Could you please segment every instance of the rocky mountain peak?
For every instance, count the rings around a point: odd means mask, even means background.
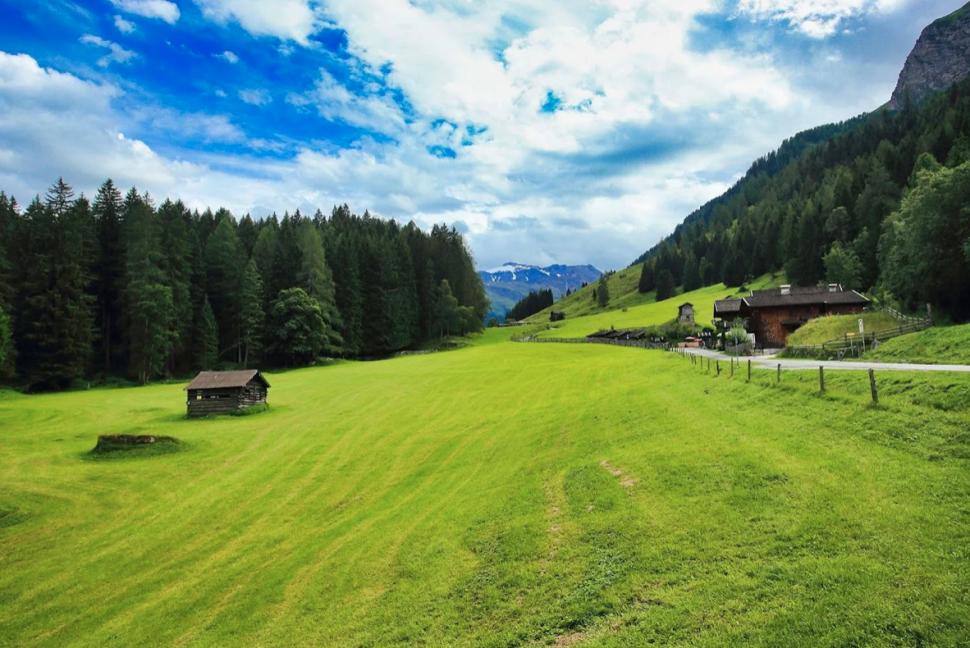
[[[970,2],[962,8],[953,13],[934,22],[924,30],[906,61],[890,103],[892,109],[900,109],[905,103],[907,96],[914,102],[918,102],[930,95],[945,90],[953,84],[970,76]]]

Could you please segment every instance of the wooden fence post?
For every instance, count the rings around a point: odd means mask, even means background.
[[[824,368],[821,364],[819,367],[819,385],[820,393],[825,393]]]
[[[721,370],[719,362],[719,360],[717,360],[715,361],[716,365],[716,375],[719,377]]]
[[[734,373],[734,362],[732,357],[731,361],[730,372],[730,377],[733,377]]]
[[[870,387],[873,404],[878,405],[878,393],[874,370],[871,367],[868,371],[869,377]]]
[[[782,367],[781,363],[777,363],[777,377],[776,382],[780,384],[782,372]]]
[[[752,364],[750,359],[748,359],[747,364],[747,381],[750,382],[751,380],[751,370]]]

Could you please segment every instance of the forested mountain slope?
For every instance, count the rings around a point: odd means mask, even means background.
[[[970,83],[965,80],[919,102],[905,101],[898,111],[885,108],[840,124],[825,126],[797,135],[772,154],[756,162],[736,186],[688,216],[673,234],[636,260],[643,265],[640,290],[647,293],[659,284],[682,284],[686,290],[721,282],[735,286],[752,277],[783,269],[794,284],[808,285],[827,280],[875,292],[913,310],[928,302],[955,319],[970,318],[970,221],[963,207],[970,203]],[[937,40],[965,31],[966,7],[927,31]],[[940,67],[951,58],[945,57],[935,64],[934,78],[944,77]],[[901,84],[913,76],[904,70]]]

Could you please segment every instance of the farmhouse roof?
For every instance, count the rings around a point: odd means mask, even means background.
[[[715,301],[714,309],[715,315],[730,314],[736,314],[740,313],[742,303],[742,299],[724,299]]]
[[[750,308],[758,308],[782,306],[810,305],[821,304],[827,305],[848,304],[858,304],[863,305],[869,303],[868,299],[856,291],[822,286],[820,287],[791,287],[784,291],[780,288],[754,291],[750,296],[742,298],[743,303]]]
[[[225,371],[203,371],[198,374],[185,389],[204,389],[237,388],[244,387],[254,379],[263,383],[266,388],[271,386],[256,368],[247,370]]]

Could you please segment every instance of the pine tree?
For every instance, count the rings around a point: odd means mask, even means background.
[[[242,251],[236,232],[234,221],[229,213],[223,213],[205,245],[206,278],[207,292],[218,326],[220,344],[224,347],[220,351],[221,358],[223,351],[232,351],[231,359],[236,362],[241,362],[241,352],[239,330],[240,283],[242,266]]]
[[[340,315],[336,305],[334,284],[331,272],[326,260],[324,248],[316,225],[307,219],[298,225],[296,237],[297,245],[300,252],[300,268],[297,276],[298,284],[309,295],[319,303],[321,314],[326,324],[325,329],[327,338],[324,347],[330,353],[339,353],[342,342],[339,333]]]
[[[640,276],[638,284],[638,292],[642,294],[647,293],[655,289],[656,285],[654,269],[654,262],[652,261],[646,261],[642,264]]]
[[[127,247],[126,273],[128,280],[126,294],[126,304],[129,338],[131,342],[130,361],[132,374],[142,384],[163,373],[176,338],[172,321],[174,306],[172,290],[161,267],[161,253],[158,233],[153,211],[149,204],[143,201],[130,201],[126,215]]]
[[[275,220],[271,218],[262,223],[253,246],[252,257],[258,269],[264,289],[263,299],[264,311],[276,295],[270,293],[274,275],[274,262],[276,257],[278,244],[278,225]]]
[[[458,301],[453,294],[448,279],[443,279],[436,290],[435,299],[433,325],[440,338],[458,332],[462,324],[462,319]]]
[[[13,344],[12,337],[13,333],[11,320],[4,306],[0,303],[0,377],[6,377],[9,373],[9,360],[12,355]]]
[[[675,295],[675,286],[672,273],[668,269],[663,269],[658,272],[657,276],[656,301],[662,301]]]
[[[600,308],[604,308],[608,305],[610,298],[607,280],[605,275],[602,275],[599,280],[596,292],[597,304]]]
[[[215,369],[218,362],[219,352],[218,326],[213,309],[207,297],[205,297],[199,316],[199,322],[196,328],[199,343],[196,349],[196,360],[197,368],[203,370]]]
[[[180,371],[188,369],[191,365],[191,349],[193,314],[192,288],[191,284],[193,276],[192,261],[192,244],[190,217],[183,204],[166,200],[158,210],[158,226],[161,252],[160,265],[172,294],[173,310],[171,320],[174,343],[169,364],[170,371]]]
[[[121,194],[110,179],[102,184],[97,193],[93,207],[97,228],[99,258],[96,264],[95,283],[97,296],[96,301],[96,324],[99,335],[97,352],[101,372],[108,373],[125,365],[123,331],[123,295],[125,263],[125,253],[123,245],[122,204]]]
[[[241,340],[243,348],[242,363],[244,368],[248,367],[251,360],[256,360],[262,347],[262,339],[264,323],[264,313],[262,305],[263,285],[255,261],[251,259],[247,265],[242,279],[241,292]]]
[[[683,287],[684,291],[692,291],[701,287],[702,283],[699,264],[697,259],[694,255],[690,253],[686,256],[683,273]]]

